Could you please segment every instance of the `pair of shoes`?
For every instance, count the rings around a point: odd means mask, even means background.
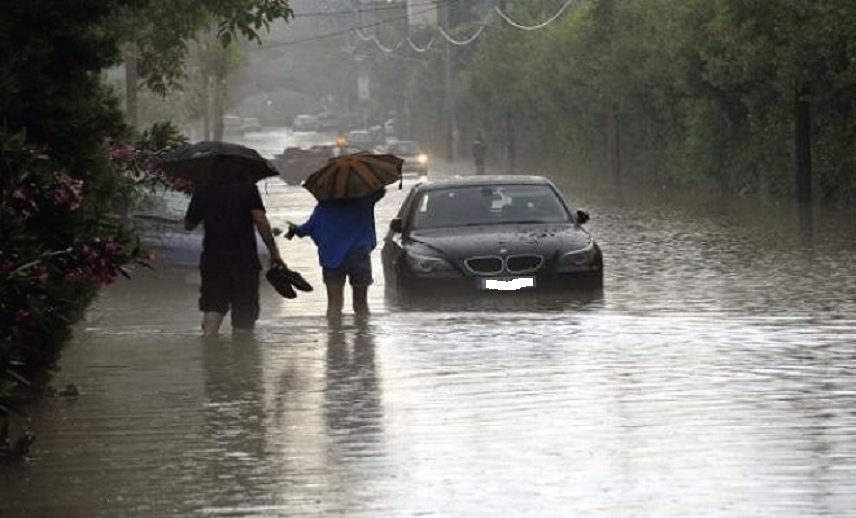
[[[301,291],[308,292],[313,291],[313,287],[305,279],[300,273],[290,269],[286,266],[279,266],[278,269],[282,270],[283,275],[293,286],[295,288]]]
[[[266,272],[265,276],[267,280],[278,293],[285,298],[290,299],[296,298],[296,293],[289,279],[281,267],[272,267]]]

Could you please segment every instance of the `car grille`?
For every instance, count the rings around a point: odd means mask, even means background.
[[[538,255],[518,255],[516,256],[511,256],[506,259],[506,269],[511,273],[517,274],[534,272],[540,267],[543,262],[543,257]]]
[[[497,256],[482,256],[469,258],[464,261],[467,268],[473,273],[481,275],[497,275],[504,271],[513,274],[522,274],[535,272],[542,265],[544,260],[542,256],[538,255],[517,255],[504,258]]]
[[[474,273],[486,275],[493,275],[502,272],[503,268],[503,260],[499,257],[473,257],[465,260],[465,265]]]

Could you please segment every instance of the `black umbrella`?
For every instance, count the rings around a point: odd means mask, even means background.
[[[263,157],[255,150],[239,144],[215,141],[202,141],[197,143],[183,146],[167,153],[162,158],[161,167],[167,176],[189,180],[194,184],[205,184],[216,178],[224,178],[244,179],[254,183],[265,178],[278,175],[277,171],[268,160]]]

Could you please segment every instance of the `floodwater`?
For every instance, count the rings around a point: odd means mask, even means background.
[[[308,240],[279,241],[286,259],[320,290],[285,301],[264,285],[262,318],[254,336],[226,336],[213,343],[200,340],[194,275],[144,272],[105,291],[65,353],[55,385],[76,384],[81,395],[48,399],[34,408],[26,426],[39,436],[27,461],[0,467],[0,515],[4,517],[556,517],[856,517],[856,224],[853,215],[817,209],[811,214],[746,200],[635,193],[561,185],[572,202],[591,211],[590,229],[605,250],[604,292],[546,300],[497,297],[402,310],[386,303],[378,253],[375,257],[376,284],[369,293],[373,314],[366,322],[348,315],[333,329],[323,317],[325,301],[314,247]],[[262,188],[273,224],[303,220],[311,212],[312,198],[300,189],[271,179]],[[408,187],[381,200],[377,225],[381,236]]]

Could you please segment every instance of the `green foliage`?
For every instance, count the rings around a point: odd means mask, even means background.
[[[0,159],[3,180],[0,201],[0,240],[5,246],[0,252],[0,387],[7,396],[14,389],[19,389],[25,380],[38,384],[44,381],[57,360],[61,347],[70,334],[70,325],[80,319],[100,285],[112,283],[122,272],[122,267],[135,259],[138,251],[136,239],[113,220],[104,216],[100,206],[85,202],[90,193],[86,180],[70,175],[49,153],[28,143],[23,132],[11,133],[3,131],[0,135]],[[8,401],[0,401],[3,406],[8,406]]]
[[[128,2],[114,11],[113,23],[105,27],[106,31],[123,44],[126,54],[136,56],[140,81],[153,91],[162,94],[179,87],[184,76],[184,62],[190,48],[187,42],[208,30],[214,30],[221,46],[228,47],[240,37],[260,43],[262,34],[270,29],[272,23],[278,20],[290,20],[294,14],[287,0],[142,0],[135,2]]]
[[[159,153],[184,141],[171,125],[156,125],[137,141],[124,121],[113,92],[102,83],[102,70],[120,61],[122,45],[130,43],[143,52],[142,66],[146,79],[166,86],[186,52],[185,40],[210,23],[217,25],[222,44],[237,35],[256,40],[272,21],[292,16],[286,0],[82,0],[74,2],[35,0],[7,5],[0,20],[0,243],[0,397],[0,427],[4,427],[6,416],[25,395],[38,391],[48,379],[74,324],[81,319],[100,287],[123,275],[125,266],[138,261],[137,237],[117,218],[115,201],[138,185],[159,182],[180,188],[163,177],[156,165]]]
[[[458,76],[458,103],[468,119],[501,133],[503,110],[513,110],[521,160],[531,162],[573,160],[579,169],[593,167],[604,170],[620,156],[621,174],[625,179],[669,185],[700,186],[780,198],[793,195],[795,158],[794,107],[798,99],[810,104],[814,184],[824,201],[856,204],[856,60],[856,4],[848,0],[752,2],[738,0],[589,0],[580,2],[549,27],[526,34],[506,26],[488,29]],[[545,18],[534,3],[514,5],[513,19],[534,23]]]

